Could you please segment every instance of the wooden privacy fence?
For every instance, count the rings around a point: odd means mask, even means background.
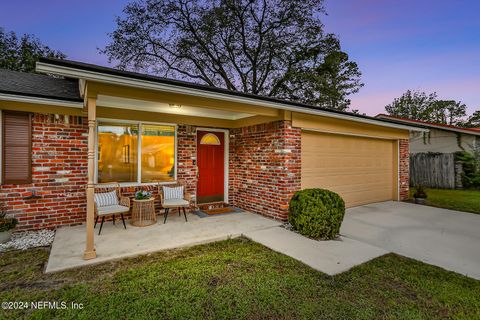
[[[456,166],[454,154],[419,153],[410,155],[410,185],[413,186],[420,184],[426,187],[435,188],[453,189],[461,187],[459,184],[459,170],[461,170],[461,166]]]

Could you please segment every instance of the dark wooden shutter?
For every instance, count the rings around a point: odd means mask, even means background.
[[[32,137],[31,114],[29,113],[10,111],[3,111],[2,120],[2,170],[3,184],[26,184],[31,183],[32,162],[31,153]]]

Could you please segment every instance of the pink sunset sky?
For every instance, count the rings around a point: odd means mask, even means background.
[[[469,114],[480,109],[480,20],[478,16],[480,9],[480,1],[452,0],[326,0],[325,4],[328,15],[322,18],[326,30],[339,36],[344,50],[357,62],[363,74],[362,79],[365,85],[357,94],[351,96],[352,106],[369,115],[375,115],[384,111],[384,106],[409,89],[431,92],[436,91],[440,98],[460,100],[467,105]],[[108,66],[107,59],[96,50],[106,45],[108,41],[107,33],[115,29],[114,17],[121,14],[127,0],[85,0],[81,3],[56,0],[17,0],[5,2],[0,5],[0,27],[20,34],[33,33],[51,47],[66,53],[69,59]]]
[[[351,97],[352,106],[372,116],[384,111],[384,106],[409,89],[430,92],[436,91],[439,98],[459,100],[468,105],[468,114],[480,109],[480,20],[478,16],[480,9],[480,1],[408,0],[401,1],[391,0],[327,0],[326,5],[328,16],[323,19],[327,31],[337,34],[340,38],[344,49],[359,66],[363,74],[362,78],[365,85],[359,92]]]

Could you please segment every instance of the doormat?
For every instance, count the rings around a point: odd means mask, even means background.
[[[198,210],[203,211],[205,211],[213,209],[229,207],[229,205],[222,201],[218,201],[220,202],[215,202],[203,203],[197,204]]]
[[[225,207],[221,208],[216,208],[208,210],[204,210],[202,211],[209,215],[213,215],[226,213],[235,212],[235,209],[234,209],[230,207]]]
[[[200,217],[201,218],[231,214],[238,213],[244,211],[242,209],[230,206],[226,206],[224,207],[215,208],[207,209],[201,209],[194,211],[194,214]]]

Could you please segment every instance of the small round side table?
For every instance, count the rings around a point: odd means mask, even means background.
[[[143,227],[151,225],[157,223],[157,218],[155,210],[154,201],[154,197],[150,197],[152,198],[142,200],[132,199],[133,203],[131,224],[134,226]]]

